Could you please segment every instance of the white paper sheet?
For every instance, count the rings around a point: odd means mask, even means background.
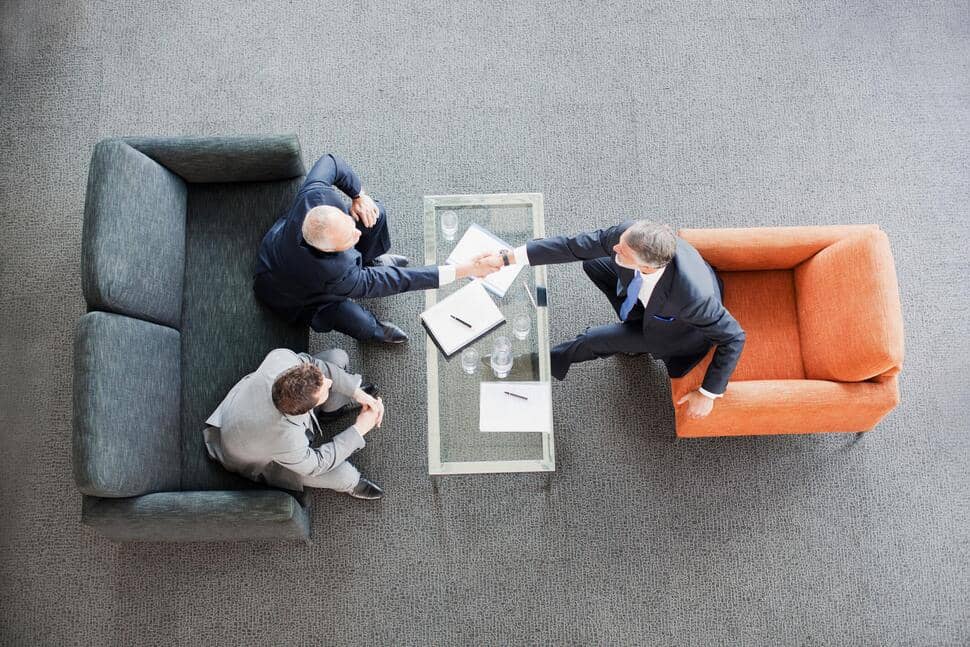
[[[421,317],[446,355],[450,355],[460,348],[481,336],[506,319],[479,281],[462,287],[421,314]],[[471,329],[451,317],[453,315],[471,324]]]
[[[480,432],[535,432],[548,433],[552,431],[551,401],[551,390],[549,382],[481,382],[480,387]],[[507,394],[513,393],[529,398],[525,400]]]
[[[471,224],[446,260],[447,264],[461,264],[471,262],[474,257],[484,252],[493,253],[505,249],[511,249],[507,243],[484,228],[476,224]],[[488,289],[500,297],[504,297],[509,288],[524,266],[512,264],[486,277],[482,281]]]

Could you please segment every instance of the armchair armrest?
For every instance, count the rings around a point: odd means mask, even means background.
[[[216,182],[249,182],[282,180],[300,176],[305,173],[298,138],[294,135],[274,136],[202,137],[146,138],[124,138],[127,143],[189,182],[197,183]]]
[[[898,378],[892,377],[879,382],[844,383],[819,380],[769,380],[732,382],[707,417],[696,420],[686,417],[686,404],[675,408],[676,427],[678,437],[706,437],[829,432],[858,432],[870,430],[899,403]],[[674,394],[684,391],[675,386],[672,390]]]
[[[841,239],[878,229],[877,225],[838,225],[832,226],[776,227],[707,229],[681,229],[677,234],[696,248],[703,258],[718,271],[779,270],[791,269]]]
[[[272,539],[299,540],[308,538],[310,533],[309,514],[293,496],[281,490],[253,490],[240,491],[204,491],[164,492],[123,499],[108,499],[84,496],[82,508],[82,522],[114,541],[184,542],[260,540]]]

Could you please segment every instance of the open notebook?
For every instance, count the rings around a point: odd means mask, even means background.
[[[446,260],[447,264],[461,264],[471,262],[474,257],[485,252],[493,253],[505,249],[512,249],[507,243],[479,225],[472,223]],[[504,297],[512,283],[518,275],[523,266],[514,264],[503,268],[481,280],[488,289],[499,297]]]
[[[504,322],[505,318],[483,286],[482,282],[473,282],[459,289],[430,308],[421,313],[421,320],[430,337],[446,357],[450,357]],[[471,326],[466,326],[463,321]]]

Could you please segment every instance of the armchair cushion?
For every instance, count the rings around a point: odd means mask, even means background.
[[[796,268],[795,279],[802,350],[807,378],[850,382],[867,380],[901,366],[903,358],[903,340],[902,319],[896,275],[888,237],[880,230],[871,230],[842,240],[826,248]]]
[[[96,145],[90,164],[82,239],[82,282],[84,295],[90,308],[115,312],[175,327],[180,324],[184,262],[186,187],[182,180],[151,159],[122,141],[115,139],[102,141]]]
[[[187,182],[196,183],[225,182],[254,182],[282,180],[302,176],[304,169],[299,143],[295,135],[274,136],[206,137],[150,138],[126,138],[128,143],[181,177]]]

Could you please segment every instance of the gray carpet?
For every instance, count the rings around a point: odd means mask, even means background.
[[[3,450],[0,456],[0,642],[7,644],[436,644],[964,645],[970,643],[970,446],[965,351],[970,315],[968,205],[970,201],[970,5],[966,2],[616,3],[408,3],[65,2],[8,0],[0,4],[0,383]],[[87,162],[94,142],[111,135],[277,133],[298,132],[307,162],[330,150],[346,156],[390,211],[398,251],[420,257],[422,195],[433,193],[536,191],[545,194],[547,232],[566,233],[632,216],[651,216],[684,227],[879,222],[892,238],[904,305],[907,348],[900,407],[857,445],[843,435],[674,441],[664,369],[618,358],[582,366],[554,388],[557,423],[557,472],[549,478],[534,474],[449,477],[435,493],[426,472],[424,344],[414,315],[424,301],[419,293],[388,298],[377,306],[416,337],[404,350],[352,349],[353,360],[388,391],[388,419],[356,462],[390,493],[381,504],[362,504],[325,492],[313,494],[315,545],[114,545],[82,527],[70,469],[71,349],[74,322],[84,309],[79,280],[79,244]],[[610,313],[574,265],[551,271],[552,336],[561,340]],[[316,336],[315,349],[338,341]]]

